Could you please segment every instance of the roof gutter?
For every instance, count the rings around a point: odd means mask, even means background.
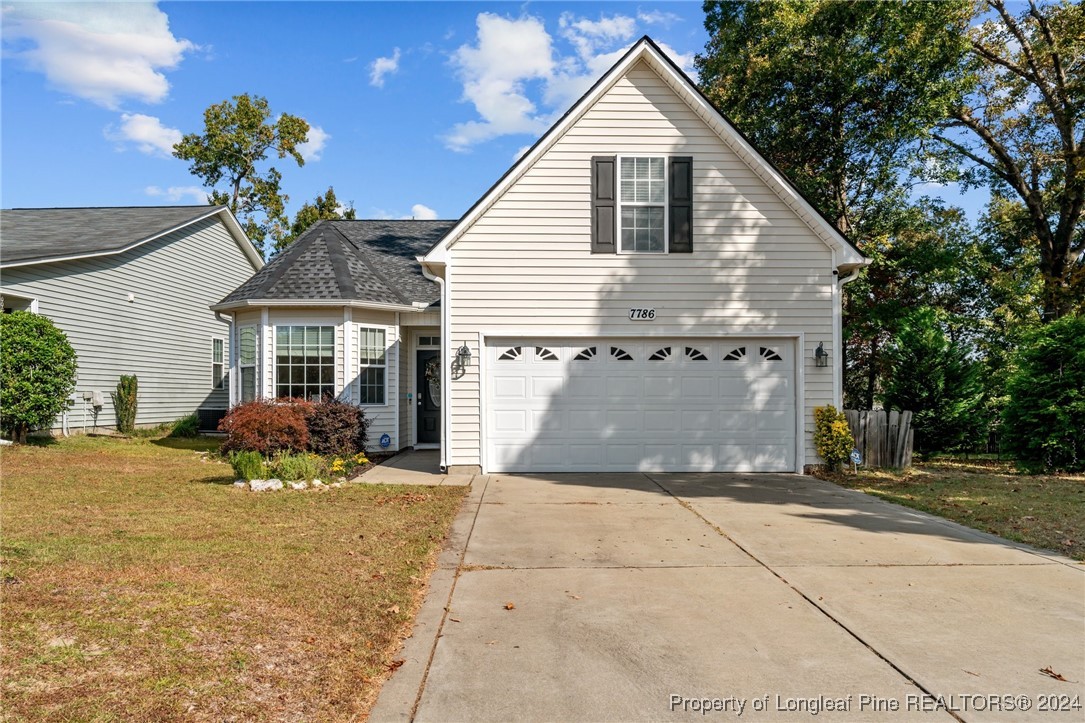
[[[360,308],[390,311],[420,313],[426,311],[432,305],[425,302],[413,302],[409,305],[345,299],[310,300],[296,299],[251,299],[238,301],[214,304],[209,307],[213,311],[225,311],[259,307],[343,307]]]

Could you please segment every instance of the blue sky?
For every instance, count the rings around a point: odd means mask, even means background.
[[[700,2],[380,3],[254,3],[157,3],[4,4],[3,17],[0,204],[4,207],[142,205],[203,202],[199,181],[167,149],[184,133],[201,131],[204,108],[242,92],[266,96],[273,110],[301,116],[313,126],[303,169],[278,160],[291,211],[333,185],[341,202],[352,202],[361,218],[455,218],[462,214],[567,107],[641,35],[650,34],[687,71],[707,40]],[[982,199],[974,195],[963,203],[973,217]]]

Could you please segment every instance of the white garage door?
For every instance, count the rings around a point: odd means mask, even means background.
[[[795,470],[796,402],[794,340],[790,339],[753,339],[676,339],[590,339],[575,341],[500,339],[488,341],[486,405],[487,468],[492,471],[791,471]]]

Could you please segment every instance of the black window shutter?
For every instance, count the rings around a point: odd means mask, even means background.
[[[670,162],[669,204],[670,234],[669,251],[673,253],[693,253],[693,219],[692,208],[693,202],[692,157],[671,157]]]
[[[616,156],[594,156],[592,160],[591,183],[592,204],[591,211],[591,253],[616,253],[617,220],[616,215]]]

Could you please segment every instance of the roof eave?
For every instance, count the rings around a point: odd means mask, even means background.
[[[413,302],[408,305],[352,299],[245,299],[247,300],[226,301],[214,304],[209,307],[212,311],[235,311],[249,308],[270,307],[310,307],[317,308],[340,307],[363,308],[390,311],[419,313],[428,309],[435,302]]]

